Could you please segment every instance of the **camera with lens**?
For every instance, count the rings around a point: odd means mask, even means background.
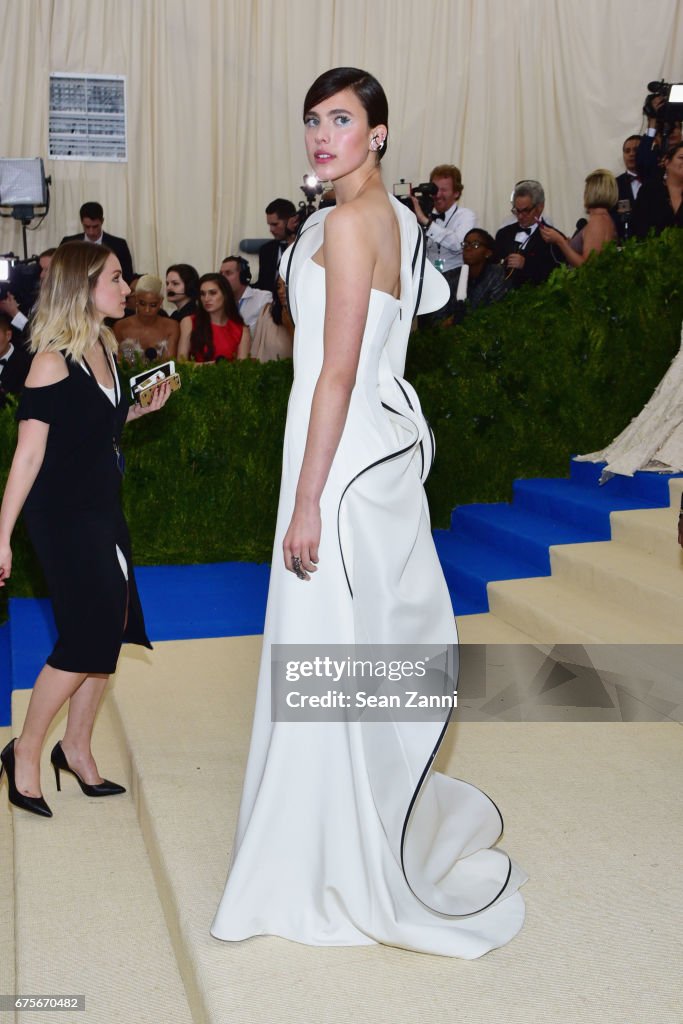
[[[33,305],[38,291],[40,271],[38,256],[27,259],[19,259],[12,253],[4,255],[0,256],[0,300],[5,299],[10,292],[15,298],[21,307],[29,308]]]
[[[431,182],[426,182],[413,186],[404,179],[400,179],[399,183],[393,184],[393,193],[396,199],[406,206],[412,211],[414,209],[411,197],[411,189],[413,194],[418,200],[420,206],[426,217],[429,217],[433,209],[434,199],[438,190],[436,185]]]
[[[679,83],[673,84],[667,83],[663,80],[648,82],[648,92],[643,108],[643,113],[649,118],[653,118],[666,124],[671,124],[681,120],[683,116],[683,84]],[[658,107],[653,106],[653,101],[662,96],[666,101]]]

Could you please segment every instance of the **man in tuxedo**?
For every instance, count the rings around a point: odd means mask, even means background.
[[[441,309],[419,319],[420,326],[425,326],[450,316],[455,310],[455,297],[460,270],[463,264],[463,243],[465,236],[476,224],[476,215],[474,211],[460,205],[459,200],[463,190],[461,172],[457,166],[444,164],[433,168],[430,174],[430,181],[436,188],[432,213],[427,217],[417,197],[410,192],[415,214],[425,233],[427,259],[446,277],[451,293],[450,301]]]
[[[642,183],[642,179],[638,174],[636,165],[641,136],[636,134],[630,136],[623,142],[622,151],[625,171],[616,177],[618,188],[618,202],[615,213],[613,215],[619,236],[623,240],[629,236],[629,227],[630,215],[637,195]]]
[[[267,205],[265,212],[267,222],[273,240],[264,244],[259,251],[259,269],[258,278],[253,287],[257,290],[266,290],[274,295],[277,281],[277,275],[282,254],[295,236],[298,225],[298,214],[294,203],[287,199],[277,198]]]
[[[121,265],[123,279],[129,284],[133,276],[133,268],[131,254],[126,240],[103,231],[104,214],[102,206],[97,202],[87,202],[81,206],[79,213],[84,233],[63,237],[60,244],[75,241],[86,241],[107,246],[117,257]]]
[[[511,287],[519,287],[525,283],[542,284],[558,265],[565,262],[560,251],[544,241],[537,226],[541,223],[545,200],[544,190],[538,181],[527,179],[517,183],[513,192],[512,211],[517,223],[506,225],[497,232],[495,258],[506,267]]]
[[[31,360],[28,352],[19,338],[13,343],[13,334],[11,318],[6,312],[0,312],[0,407],[3,403],[5,394],[21,392],[30,367]]]

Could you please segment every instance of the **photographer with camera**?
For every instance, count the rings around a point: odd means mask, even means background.
[[[648,126],[640,141],[636,155],[636,170],[641,180],[645,181],[657,175],[660,170],[663,159],[669,149],[681,142],[680,104],[672,106],[670,102],[671,85],[661,81],[648,83],[649,92],[643,107],[643,114],[648,118]]]
[[[449,283],[451,298],[443,309],[430,315],[430,319],[441,319],[449,315],[454,304],[459,270],[463,264],[463,243],[465,236],[476,224],[476,212],[459,205],[459,200],[463,190],[461,171],[454,165],[443,164],[435,167],[430,174],[430,182],[436,190],[433,196],[433,208],[430,214],[426,213],[421,202],[411,189],[410,195],[416,217],[425,232],[427,257],[436,269],[440,271]]]

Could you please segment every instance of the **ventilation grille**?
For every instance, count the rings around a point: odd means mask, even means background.
[[[49,156],[54,159],[65,159],[121,162],[127,160],[127,135],[125,97],[125,78],[121,76],[62,74],[50,74]]]

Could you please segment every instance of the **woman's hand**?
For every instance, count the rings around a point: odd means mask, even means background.
[[[297,501],[290,524],[283,541],[283,555],[286,568],[295,573],[300,580],[310,580],[310,574],[317,571],[318,554],[321,532],[321,518],[319,505],[309,504],[305,505]]]
[[[170,385],[167,381],[159,384],[154,388],[152,399],[150,403],[146,407],[136,404],[130,406],[128,413],[126,422],[139,418],[149,413],[159,411],[166,403],[171,393]]]
[[[553,245],[562,246],[562,243],[566,242],[565,236],[558,230],[545,224],[539,223],[539,230],[542,238],[547,243]]]
[[[11,574],[12,560],[12,554],[10,544],[8,543],[0,543],[0,587],[5,586],[6,581],[10,578]]]

